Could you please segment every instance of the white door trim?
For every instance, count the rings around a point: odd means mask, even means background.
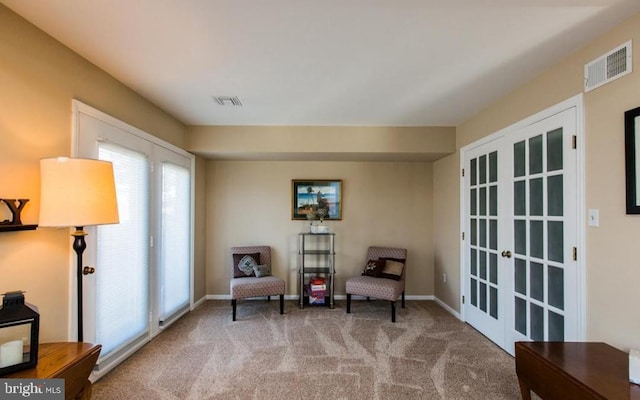
[[[479,146],[485,144],[547,118],[572,108],[576,109],[576,130],[575,135],[577,139],[577,169],[576,173],[577,183],[577,213],[578,217],[577,226],[578,255],[576,277],[576,289],[578,297],[577,334],[578,340],[585,340],[586,334],[586,243],[585,172],[585,156],[584,101],[583,94],[579,94],[550,107],[476,141],[460,148],[460,171],[464,169],[465,165],[466,153]],[[463,304],[463,297],[467,290],[467,284],[464,273],[464,263],[465,249],[462,234],[465,230],[465,191],[464,178],[460,172],[460,200],[460,246],[459,250],[460,270],[460,293],[459,306],[461,319],[466,322],[465,304]]]
[[[172,159],[167,154],[180,158],[182,166],[190,169],[190,217],[191,221],[190,236],[190,251],[189,278],[190,286],[189,309],[194,309],[194,250],[195,242],[194,238],[195,226],[195,156],[189,152],[94,108],[73,98],[72,103],[72,128],[71,157],[86,156],[82,138],[80,122],[84,116],[94,119],[105,125],[116,129],[135,139],[136,146],[145,148],[144,153],[148,156],[150,161],[159,162]],[[114,351],[112,360],[99,371],[94,372],[92,376],[98,378],[102,376],[160,332],[158,321],[157,294],[156,269],[149,278],[149,331],[142,339],[136,341],[122,353],[118,354],[118,350]],[[74,332],[76,301],[73,293],[76,279],[74,269],[70,267],[69,272],[70,291],[69,314],[73,318],[69,318],[69,332]],[[91,316],[85,316],[85,336],[95,337],[95,319]],[[157,219],[155,213],[158,206],[154,200],[150,202],[150,218]],[[87,248],[85,255],[87,260],[95,256],[95,245]],[[95,300],[85,299],[85,310],[95,309]],[[155,224],[151,223],[149,227],[149,234],[157,236],[158,230]],[[86,227],[85,230],[92,230],[88,240],[95,240],[95,227]],[[156,258],[155,248],[150,251],[150,258]],[[75,264],[75,255],[69,259]],[[149,179],[158,179],[153,177]]]

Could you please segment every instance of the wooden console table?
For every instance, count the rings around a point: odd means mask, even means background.
[[[640,400],[640,386],[630,383],[628,372],[628,354],[604,343],[560,342],[517,342],[515,346],[516,362],[516,370],[523,400],[531,400],[530,390],[532,390],[543,399],[582,400],[596,399],[603,400],[627,399],[632,400]]]
[[[63,378],[65,382],[65,399],[69,400],[76,399],[88,400],[91,396],[91,383],[88,379],[101,351],[101,345],[95,345],[90,343],[70,342],[62,342],[58,343],[39,343],[37,366],[33,368],[19,371],[1,377],[6,378],[41,379]]]

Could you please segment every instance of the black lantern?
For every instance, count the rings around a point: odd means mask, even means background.
[[[19,291],[5,293],[0,311],[0,376],[16,371],[35,367],[37,363],[38,353],[39,321],[39,315],[36,307],[25,302],[23,292]]]

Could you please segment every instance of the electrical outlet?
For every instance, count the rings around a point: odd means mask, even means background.
[[[594,227],[598,227],[599,225],[599,209],[589,209],[588,212],[588,225]]]
[[[447,278],[446,273],[444,273],[442,274],[443,278],[443,283],[446,283],[447,282]]]

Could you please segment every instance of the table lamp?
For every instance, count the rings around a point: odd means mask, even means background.
[[[75,227],[73,247],[77,255],[77,341],[83,342],[83,289],[82,279],[83,275],[93,273],[94,269],[90,267],[83,267],[82,255],[86,247],[85,237],[87,233],[82,229],[86,226],[109,224],[114,224],[119,222],[113,166],[111,162],[91,159],[60,157],[41,159],[41,191],[39,227]]]

